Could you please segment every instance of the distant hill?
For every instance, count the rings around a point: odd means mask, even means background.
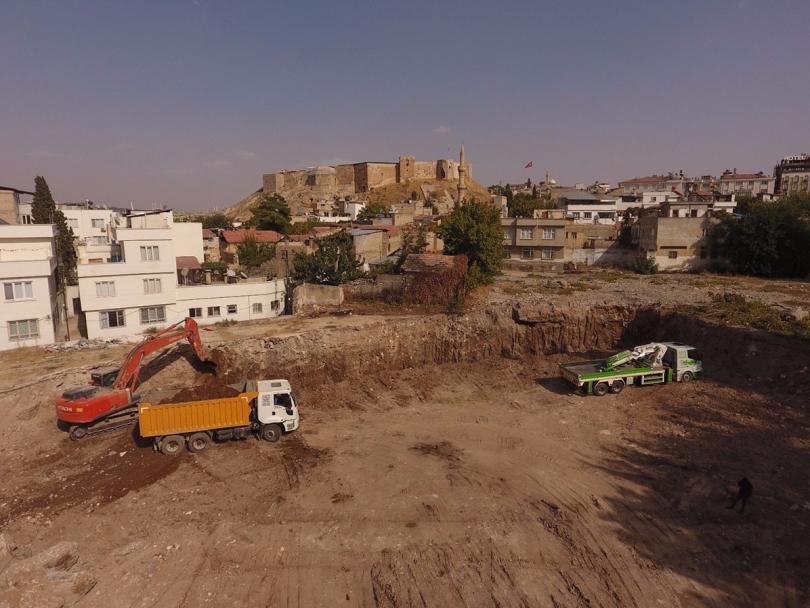
[[[447,205],[439,205],[441,211],[445,211],[450,205],[450,199],[456,201],[458,181],[433,179],[414,179],[406,182],[391,184],[374,188],[368,192],[354,194],[347,192],[342,196],[351,196],[353,200],[365,200],[371,202],[379,202],[388,206],[400,203],[408,199],[415,191],[420,200],[425,200],[425,192],[429,193],[441,203],[446,201]],[[251,210],[259,201],[263,193],[261,188],[222,212],[233,221],[248,221],[251,217]],[[281,192],[295,215],[298,207],[309,208],[311,191],[304,187]],[[468,180],[468,197],[487,201],[491,198],[489,192],[478,183],[472,180]]]

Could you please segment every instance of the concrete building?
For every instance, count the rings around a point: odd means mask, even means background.
[[[0,186],[0,219],[11,225],[25,225],[33,223],[30,213],[30,203],[27,204],[27,211],[24,203],[21,203],[20,195],[33,196],[34,193],[20,190],[13,188]]]
[[[541,209],[541,217],[531,218],[502,218],[501,223],[504,233],[505,259],[532,260],[552,262],[564,260],[566,222],[563,211],[557,210],[550,210],[543,213]]]
[[[647,215],[640,218],[631,228],[632,242],[642,252],[655,259],[661,270],[694,270],[707,266],[714,257],[709,249],[709,234],[718,220],[707,215],[696,217],[667,217],[663,215]]]
[[[761,171],[755,174],[739,174],[735,171],[725,171],[719,181],[719,192],[723,195],[754,196],[754,197],[774,194],[776,178],[768,176]]]
[[[598,196],[590,192],[578,191],[568,191],[559,195],[557,199],[557,207],[565,211],[565,217],[575,223],[580,224],[594,224],[613,225],[617,220],[617,207],[615,198]]]
[[[201,324],[214,323],[222,319],[249,320],[276,316],[283,313],[286,288],[283,281],[257,281],[238,283],[201,284],[180,271],[199,267],[199,259],[204,256],[201,223],[173,223],[171,211],[134,213],[123,218],[124,225],[112,227],[112,239],[120,249],[120,256],[116,261],[96,263],[80,263],[77,268],[82,320],[81,325],[87,338],[111,337],[139,334],[152,327],[165,327],[191,315]]]
[[[782,195],[798,193],[807,193],[810,183],[810,155],[804,154],[786,157],[774,168],[775,191]]]
[[[0,223],[0,282],[3,290],[0,305],[0,350],[55,343],[57,337],[55,332],[59,319],[55,273],[57,265],[55,254],[55,226],[50,224],[30,225],[13,225]]]
[[[233,265],[239,265],[238,246],[244,242],[249,236],[255,238],[257,242],[262,243],[274,244],[280,241],[283,235],[275,231],[269,230],[259,230],[250,229],[246,230],[222,230],[220,237],[220,260]]]
[[[220,238],[215,232],[209,229],[202,229],[203,249],[203,262],[220,262]]]

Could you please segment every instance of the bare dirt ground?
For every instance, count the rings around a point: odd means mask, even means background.
[[[529,348],[481,358],[456,356],[438,363],[373,367],[373,374],[353,373],[344,362],[329,383],[314,371],[308,383],[306,366],[291,373],[301,400],[301,428],[275,444],[251,440],[216,445],[199,455],[161,456],[127,430],[72,443],[55,425],[53,401],[63,389],[86,382],[90,369],[119,362],[131,346],[46,355],[39,349],[0,354],[0,534],[0,606],[162,607],[223,606],[718,606],[809,606],[810,516],[808,397],[810,346],[803,340],[772,337],[743,328],[707,329],[701,326],[688,331],[705,353],[706,377],[693,383],[634,388],[600,398],[576,396],[557,375],[557,364],[577,357]],[[310,357],[303,335],[326,349],[384,349],[397,322],[415,336],[418,319],[330,314],[221,328],[203,334],[204,342],[252,355],[252,348],[300,348],[291,357]],[[664,305],[707,298],[725,278],[659,277],[656,282],[605,278],[599,289],[554,295],[557,278],[511,275],[475,305],[498,322],[492,309],[540,300],[559,309],[615,304]],[[146,365],[142,393],[155,403],[180,394],[187,398],[221,382],[179,347]],[[754,297],[789,308],[805,302],[806,284],[737,283]],[[740,476],[750,477],[756,488],[744,514],[727,510]],[[31,562],[58,543],[67,556],[37,567]],[[654,339],[655,328],[635,324],[631,337]],[[467,316],[452,320],[451,334],[465,327]]]

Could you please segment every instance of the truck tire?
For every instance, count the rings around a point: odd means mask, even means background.
[[[617,394],[621,392],[625,386],[625,382],[622,380],[615,380],[610,386],[610,393]]]
[[[269,442],[277,442],[280,438],[282,434],[281,427],[277,424],[267,424],[263,426],[261,433],[262,439]]]
[[[69,434],[71,441],[78,441],[82,439],[87,436],[88,432],[87,428],[83,426],[73,426],[70,430]]]
[[[693,378],[693,373],[689,371],[685,371],[681,377],[681,382],[687,383],[691,381]]]
[[[185,444],[185,440],[182,436],[176,435],[172,435],[164,438],[160,441],[160,450],[163,455],[177,455],[183,448]]]
[[[191,434],[187,442],[187,449],[193,453],[200,453],[206,450],[212,438],[206,433],[202,432]]]
[[[599,382],[594,386],[593,390],[593,394],[597,396],[603,396],[607,394],[609,390],[609,385],[604,382]]]

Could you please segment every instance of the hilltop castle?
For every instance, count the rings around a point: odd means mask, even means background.
[[[313,167],[305,170],[285,171],[263,175],[263,190],[264,194],[283,193],[291,190],[306,189],[314,199],[332,199],[335,195],[342,196],[366,192],[374,188],[396,183],[406,183],[415,179],[434,179],[446,181],[458,181],[461,174],[468,180],[472,179],[472,164],[467,164],[460,170],[459,164],[451,159],[442,159],[435,161],[418,161],[412,156],[400,156],[398,162],[364,162],[352,164]]]

